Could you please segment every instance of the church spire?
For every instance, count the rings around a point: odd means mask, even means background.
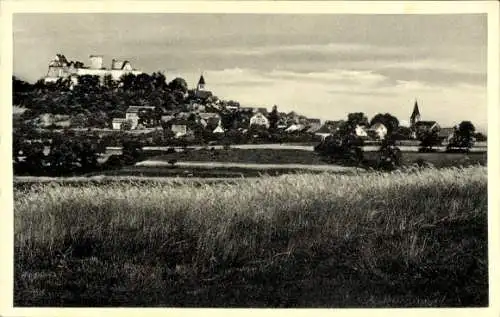
[[[410,118],[410,122],[412,126],[415,125],[416,122],[420,121],[420,117],[421,117],[417,101],[415,98],[415,102],[413,111]]]
[[[204,90],[205,88],[205,80],[203,74],[203,72],[200,76],[197,86],[197,90]]]

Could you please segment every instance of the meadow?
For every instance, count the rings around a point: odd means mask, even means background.
[[[196,183],[178,181],[127,181],[71,186],[50,182],[27,187],[16,187],[14,191],[15,267],[14,306],[67,306],[284,307],[453,307],[488,306],[487,207],[487,167],[472,166],[464,168],[422,169],[414,168],[388,173],[369,172],[358,175],[324,174],[286,175],[228,182]]]

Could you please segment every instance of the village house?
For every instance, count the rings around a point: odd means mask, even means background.
[[[258,112],[254,114],[250,119],[249,125],[252,126],[252,125],[261,126],[265,126],[267,129],[270,126],[268,118],[262,113],[260,112]]]
[[[136,129],[138,125],[139,119],[139,114],[141,111],[148,110],[152,111],[156,108],[152,106],[130,106],[126,111],[125,118],[126,120],[130,120],[132,123],[132,129]]]
[[[364,126],[356,125],[355,130],[356,137],[357,136],[363,138],[367,138],[368,136],[367,132],[366,131]]]
[[[336,133],[345,122],[344,120],[340,120],[334,121],[326,120],[328,121],[325,121],[322,127],[315,132],[315,135],[320,137],[324,139],[328,136],[333,134]]]
[[[440,128],[439,124],[435,121],[419,121],[415,123],[414,127],[417,137],[420,133],[435,132],[439,132]]]
[[[455,133],[455,127],[443,127],[445,128],[441,128],[438,133],[439,138],[447,142],[449,142],[453,137]]]
[[[188,131],[187,126],[186,124],[182,124],[178,123],[180,124],[172,124],[171,126],[171,130],[174,134],[176,138],[181,137],[187,135]]]
[[[378,122],[374,124],[368,129],[369,134],[371,132],[377,139],[381,140],[385,138],[388,132],[386,126],[383,124]]]
[[[320,129],[321,127],[321,121],[320,119],[310,118],[311,119],[307,119],[307,128],[306,132],[310,133],[314,133]]]
[[[174,116],[172,115],[162,115],[161,117],[161,121],[164,122],[168,122],[173,119],[174,119]]]
[[[225,133],[225,131],[222,127],[220,121],[219,122],[219,123],[216,128],[212,131],[212,133],[217,134],[221,134]]]
[[[89,55],[90,62],[90,66],[86,66],[81,62],[68,61],[63,54],[56,54],[56,56],[49,64],[47,75],[43,78],[45,83],[56,82],[60,79],[70,79],[72,85],[78,84],[78,76],[89,75],[95,75],[99,77],[102,83],[106,75],[110,75],[113,80],[118,81],[124,74],[131,74],[138,75],[143,73],[142,71],[134,69],[129,61],[123,61],[112,59],[111,68],[107,68],[103,67],[103,56],[99,55]]]
[[[291,124],[287,129],[286,127],[285,132],[290,132],[288,133],[295,132],[299,132],[304,130],[305,128],[306,130],[306,126],[302,124]]]
[[[127,120],[124,118],[113,118],[112,123],[112,129],[116,130],[120,130],[122,128],[122,124]]]

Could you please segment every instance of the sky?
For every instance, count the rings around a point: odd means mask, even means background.
[[[422,15],[256,14],[75,14],[14,14],[13,23],[14,57],[14,75],[32,83],[46,75],[49,63],[56,53],[62,53],[70,60],[79,60],[89,65],[89,54],[103,54],[105,66],[109,66],[112,58],[131,60],[133,67],[149,73],[162,70],[169,80],[179,76],[186,79],[190,87],[194,87],[202,72],[206,81],[206,88],[222,99],[239,101],[243,106],[271,107],[277,104],[279,111],[293,111],[311,117],[327,120],[345,119],[350,112],[363,112],[370,118],[379,113],[390,113],[398,117],[402,124],[407,124],[414,102],[418,101],[422,120],[436,120],[443,126],[452,126],[463,120],[471,120],[479,130],[486,131],[487,127],[487,18],[485,14]]]

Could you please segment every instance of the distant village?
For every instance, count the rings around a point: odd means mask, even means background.
[[[201,74],[195,88],[186,91],[184,96],[185,104],[179,109],[174,110],[160,109],[161,113],[160,120],[154,120],[154,113],[159,110],[152,106],[129,106],[126,110],[124,116],[111,118],[109,129],[118,130],[142,130],[146,131],[168,126],[175,138],[182,138],[193,134],[193,124],[201,126],[205,129],[210,128],[213,134],[224,134],[229,128],[222,124],[222,113],[228,113],[238,114],[233,116],[235,121],[230,127],[246,133],[251,126],[257,126],[263,129],[269,129],[271,125],[270,118],[270,112],[267,108],[257,107],[243,107],[237,102],[227,102],[219,99],[209,90],[205,76]],[[42,79],[46,83],[55,83],[63,79],[70,82],[70,90],[79,84],[78,78],[85,75],[98,76],[102,84],[108,77],[117,82],[125,75],[132,74],[136,76],[144,73],[140,70],[134,69],[129,61],[113,59],[109,68],[103,66],[103,56],[95,55],[90,55],[90,65],[87,66],[80,62],[69,62],[63,54],[58,54],[49,64],[48,74]],[[286,113],[278,111],[275,105],[273,109],[278,118],[273,130],[282,133],[297,134],[304,133],[318,137],[322,139],[336,132],[345,120],[327,120],[323,122],[317,118],[309,118],[294,112]],[[416,100],[409,118],[410,126],[406,130],[408,139],[416,139],[420,132],[431,131],[438,133],[439,137],[444,140],[449,139],[453,136],[454,127],[442,127],[435,121],[427,121],[423,120]],[[370,125],[357,125],[356,130],[356,135],[361,138],[376,140],[384,139],[388,132],[388,128],[382,122],[377,122]],[[48,115],[42,120],[46,125],[73,126],[67,116],[52,116]]]

